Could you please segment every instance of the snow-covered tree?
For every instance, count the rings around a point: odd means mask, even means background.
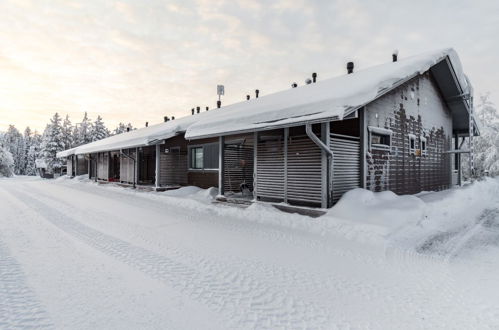
[[[25,165],[24,160],[24,149],[25,149],[23,136],[13,125],[9,125],[8,131],[4,134],[4,144],[7,149],[10,153],[12,157],[14,162],[13,166],[13,170],[15,174],[24,174],[24,169]]]
[[[29,126],[25,131],[25,157],[26,161],[25,170],[25,175],[36,175],[35,161],[38,157],[40,152],[41,136],[36,131],[32,134]]]
[[[475,115],[481,123],[480,136],[474,138],[474,160],[475,172],[479,175],[487,174],[493,176],[499,175],[499,114],[496,107],[490,100],[490,93],[485,94],[480,96],[480,101],[476,108],[476,113]],[[463,160],[464,169],[465,173],[469,173],[468,158],[465,154]]]
[[[9,150],[6,149],[1,143],[0,146],[0,177],[11,177],[13,174],[14,161],[12,155]]]
[[[102,120],[101,116],[99,115],[95,121],[92,126],[90,137],[91,137],[91,141],[97,141],[105,138],[109,136],[110,134],[109,130],[105,127],[104,123]]]
[[[134,129],[131,123],[125,124],[121,122],[117,125],[119,126],[115,128],[112,134],[114,135],[123,133],[128,131],[129,129],[130,131]]]
[[[61,119],[58,113],[55,113],[46,128],[43,135],[41,152],[42,156],[47,164],[47,169],[49,172],[53,172],[53,169],[58,167],[61,165],[61,161],[56,157],[57,152],[64,150],[63,134],[62,129]]]
[[[64,147],[65,149],[69,149],[73,147],[74,140],[73,133],[74,128],[73,127],[69,118],[69,115],[66,115],[62,125],[62,130]]]
[[[88,117],[88,115],[86,111],[83,118],[81,122],[76,124],[74,129],[73,132],[73,137],[74,141],[73,142],[73,146],[77,146],[85,144],[92,142],[91,136],[92,126],[91,120]]]

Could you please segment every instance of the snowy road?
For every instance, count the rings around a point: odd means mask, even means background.
[[[177,195],[137,192],[126,189],[65,180],[50,181],[21,177],[0,180],[0,328],[12,329],[34,325],[45,328],[211,328],[215,329],[228,328],[431,329],[443,328],[482,329],[499,328],[499,224],[498,199],[479,206],[475,213],[454,216],[473,217],[472,225],[463,224],[448,232],[438,228],[419,232],[408,227],[400,228],[384,245],[348,235],[344,225],[325,226],[319,220],[315,231],[314,219],[281,213],[263,206],[246,209],[210,204],[208,191],[200,191],[190,200]],[[429,216],[447,212],[441,209],[442,202],[434,202]],[[283,226],[286,221],[309,222],[309,225]]]

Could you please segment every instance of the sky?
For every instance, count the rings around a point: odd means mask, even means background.
[[[499,56],[499,1],[425,1],[360,1],[354,0],[326,1],[278,0],[274,1],[236,0],[221,1],[207,0],[160,1],[156,0],[87,0],[83,1],[41,0],[0,0],[0,132],[12,124],[22,131],[27,126],[42,131],[54,112],[69,116],[73,123],[81,121],[85,110],[93,120],[100,114],[109,128],[113,129],[120,122],[130,122],[137,127],[161,122],[164,116],[185,117],[195,106],[216,107],[216,84],[223,84],[225,88],[222,104],[239,102],[256,89],[263,95],[289,88],[293,81],[301,85],[316,71],[320,80],[344,74],[346,61],[355,61],[355,70],[390,61],[393,49],[398,49],[400,58],[451,46],[458,52],[465,71],[474,86],[476,96],[490,91],[492,101],[499,105],[499,66],[496,61]]]

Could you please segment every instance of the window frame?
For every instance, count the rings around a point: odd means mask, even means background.
[[[206,161],[205,156],[206,156],[205,152],[205,148],[210,145],[215,145],[219,146],[219,142],[212,142],[214,143],[209,143],[193,145],[189,145],[188,148],[188,170],[191,171],[219,171],[220,165],[220,160],[218,157],[218,167],[214,168],[207,168],[205,167]],[[193,167],[192,150],[194,150],[195,149],[201,149],[202,151],[203,158],[202,163],[202,167]]]
[[[368,140],[369,150],[375,149],[380,150],[391,151],[392,143],[392,139],[393,131],[389,129],[386,129],[372,126],[368,126],[369,136],[368,135],[369,142]],[[384,143],[372,143],[373,137],[373,136],[377,136],[384,137],[388,140],[388,144]]]
[[[409,154],[412,155],[416,155],[416,144],[417,140],[416,135],[412,134],[408,134],[408,146]]]
[[[420,136],[420,140],[421,156],[422,156],[426,157],[427,155],[428,145],[426,137],[422,136]],[[424,145],[424,149],[423,147]]]

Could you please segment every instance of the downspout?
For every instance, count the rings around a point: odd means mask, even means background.
[[[322,150],[325,152],[328,159],[329,173],[329,177],[327,181],[328,183],[332,180],[333,174],[333,159],[334,155],[331,149],[321,141],[322,140],[319,138],[313,133],[312,128],[312,124],[306,124],[306,133],[309,138]],[[332,196],[332,186],[329,191]]]
[[[121,155],[132,160],[134,164],[134,169],[133,174],[134,172],[133,188],[136,188],[136,158],[130,156],[122,152],[124,151],[120,150],[120,155]]]

